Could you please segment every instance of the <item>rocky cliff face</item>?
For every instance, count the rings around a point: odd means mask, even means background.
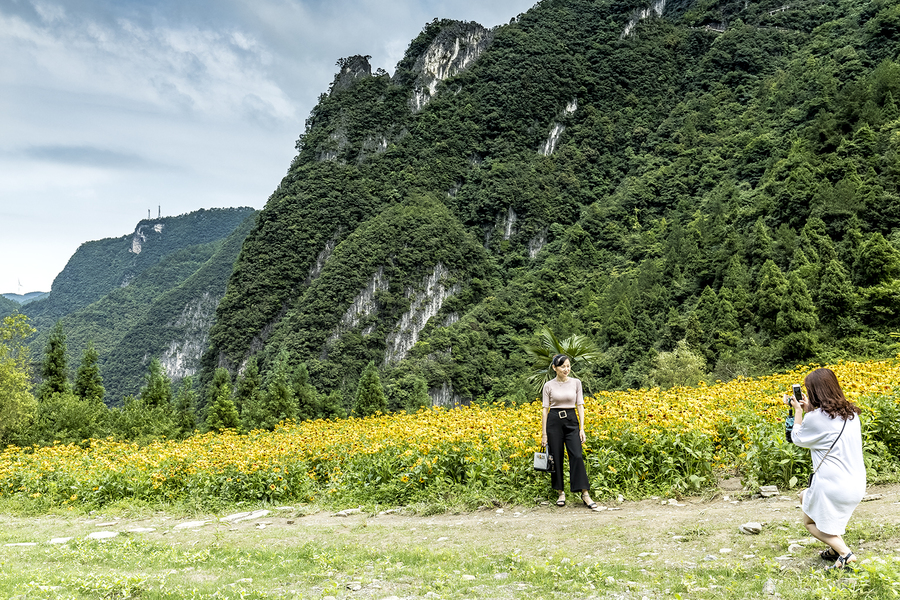
[[[341,67],[330,87],[330,95],[334,95],[354,85],[358,80],[372,76],[371,66],[369,62],[370,56],[355,55],[347,58],[343,58],[338,61],[338,66]]]
[[[470,66],[490,45],[493,40],[493,32],[474,22],[460,22],[444,27],[414,64],[413,71],[417,73],[410,105],[413,111],[421,110],[436,93],[441,82],[460,73]]]

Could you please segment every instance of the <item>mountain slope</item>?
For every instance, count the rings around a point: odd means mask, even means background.
[[[393,76],[372,71],[365,56],[344,59],[333,84],[310,115],[294,161],[249,235],[216,315],[206,365],[225,365],[236,371],[253,352],[271,356],[298,326],[309,334],[291,347],[297,360],[316,361],[312,382],[325,390],[354,391],[352,373],[336,376],[348,364],[383,356],[390,342],[393,295],[381,301],[374,293],[369,325],[377,340],[342,331],[331,341],[337,307],[379,285],[372,266],[411,246],[434,259],[443,249],[410,234],[389,240],[389,251],[361,259],[354,252],[338,257],[337,249],[371,218],[418,195],[436,198],[485,250],[472,267],[488,275],[478,293],[456,303],[457,322],[433,320],[401,362],[381,361],[388,382],[408,371],[425,376],[436,398],[528,398],[522,348],[543,324],[560,334],[586,333],[604,349],[604,360],[579,375],[596,388],[651,384],[657,358],[683,339],[719,378],[759,372],[804,359],[893,353],[891,330],[900,324],[900,239],[891,235],[900,222],[898,163],[900,71],[899,2],[801,2],[785,8],[782,2],[546,0],[494,31],[469,23],[434,20],[412,43]],[[311,275],[331,260],[330,268],[349,274],[338,298]],[[328,307],[329,318],[297,317],[311,306]]]
[[[49,328],[59,319],[98,300],[118,288],[124,288],[134,279],[168,255],[184,248],[218,240],[228,235],[254,210],[250,208],[204,209],[183,215],[140,221],[131,235],[83,243],[68,262],[63,270],[54,280],[49,297],[26,304],[22,311],[39,331]]]

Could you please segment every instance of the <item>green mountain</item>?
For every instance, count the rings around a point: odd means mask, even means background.
[[[683,340],[716,379],[758,373],[802,361],[891,354],[900,311],[900,161],[900,63],[900,1],[688,0],[543,0],[502,27],[489,30],[473,23],[434,20],[413,40],[393,76],[370,67],[367,56],[343,58],[333,84],[312,111],[290,167],[244,242],[210,334],[211,347],[204,359],[204,375],[223,365],[237,372],[250,356],[260,353],[264,370],[281,347],[308,365],[312,383],[322,391],[340,390],[350,399],[358,374],[374,359],[388,387],[411,373],[426,378],[434,400],[450,403],[480,398],[530,399],[524,348],[545,324],[558,335],[586,334],[603,349],[603,360],[579,373],[591,390],[652,384],[660,358]]]
[[[55,281],[49,298],[20,308],[39,330],[31,346],[38,352],[44,348],[52,326],[51,315],[61,320],[66,334],[70,366],[76,367],[88,342],[93,342],[98,353],[108,404],[118,404],[126,394],[137,394],[151,358],[159,358],[168,368],[169,376],[176,379],[197,372],[216,305],[222,296],[240,245],[256,218],[254,208],[203,210],[181,216],[141,222],[132,236],[83,244]],[[63,293],[56,297],[58,282]]]
[[[0,295],[0,317],[2,317],[14,313],[18,312],[21,307],[21,303],[15,300],[10,299]]]
[[[18,294],[12,293],[0,294],[0,297],[11,300],[19,304],[26,304],[33,301],[44,298],[48,295],[48,292],[31,292],[24,294]],[[3,306],[7,306],[4,302]]]
[[[120,237],[88,242],[81,245],[52,283],[50,295],[41,300],[28,303],[22,310],[39,331],[49,329],[57,320],[102,298],[114,290],[127,287],[133,280],[171,254],[185,248],[222,239],[231,233],[255,209],[247,208],[203,209],[188,214],[140,221],[132,234]]]

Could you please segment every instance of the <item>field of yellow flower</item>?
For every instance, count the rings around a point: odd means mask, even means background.
[[[433,409],[361,419],[304,422],[284,425],[272,432],[201,434],[180,442],[162,441],[143,446],[112,440],[93,440],[83,448],[71,445],[36,448],[8,447],[0,456],[0,496],[20,498],[48,505],[102,505],[129,498],[158,503],[191,499],[207,507],[240,500],[399,504],[457,498],[531,502],[548,494],[548,479],[531,468],[531,456],[540,443],[540,403],[515,406],[474,406],[453,410]],[[599,495],[622,493],[629,495],[697,491],[712,484],[721,473],[738,472],[752,485],[801,481],[808,470],[808,453],[784,441],[782,394],[814,367],[804,366],[790,372],[754,379],[741,379],[698,388],[650,389],[599,393],[586,401],[586,459],[592,486]],[[862,407],[869,480],[897,477],[900,445],[900,360],[849,362],[832,365],[848,397]]]

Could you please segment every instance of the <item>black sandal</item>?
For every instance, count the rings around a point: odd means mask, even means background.
[[[820,558],[824,560],[832,563],[836,561],[840,557],[839,553],[829,546],[828,548],[820,553]]]
[[[598,506],[599,505],[595,502],[590,503],[592,504],[588,504],[586,500],[584,499],[584,495],[582,492],[582,498],[583,504],[592,510],[596,510]]]
[[[564,507],[566,505],[566,501],[564,497],[560,497],[556,502],[556,506],[560,507]]]
[[[835,564],[826,568],[826,570],[841,570],[847,567],[850,561],[850,558],[854,556],[853,552],[851,551],[844,556],[839,555],[837,559]]]

